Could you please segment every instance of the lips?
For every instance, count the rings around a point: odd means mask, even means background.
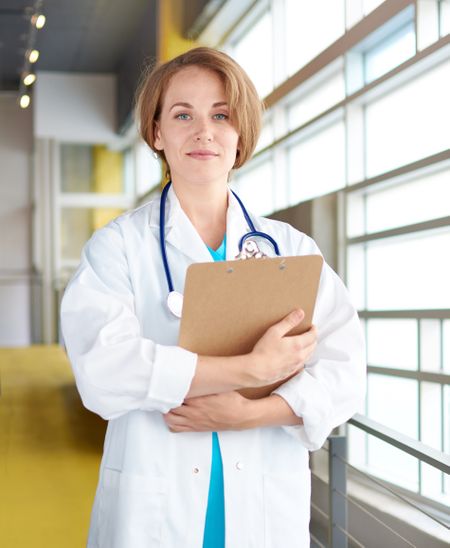
[[[214,158],[218,156],[218,154],[210,150],[206,149],[197,149],[199,150],[194,150],[186,154],[190,157],[196,159],[200,159],[205,160]]]

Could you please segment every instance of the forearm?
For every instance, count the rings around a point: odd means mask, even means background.
[[[212,394],[218,394],[252,386],[250,378],[246,373],[250,366],[251,355],[247,354],[238,356],[222,357],[198,356],[196,370],[189,390],[186,396],[186,399]]]
[[[247,429],[268,426],[278,426],[299,425],[303,424],[302,419],[296,415],[286,401],[275,393],[270,396],[256,400],[249,401],[248,406],[248,412],[241,425],[241,429]]]

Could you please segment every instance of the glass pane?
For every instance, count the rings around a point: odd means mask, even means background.
[[[273,88],[273,56],[272,27],[272,20],[270,12],[266,12],[234,45],[232,55],[236,60],[246,71],[255,85],[258,92],[262,98],[271,92]]]
[[[417,321],[408,319],[369,319],[367,322],[367,340],[368,362],[370,365],[400,369],[404,369],[417,370],[418,366],[417,361],[418,348],[417,325]]]
[[[450,72],[450,61],[446,61],[423,75],[385,95],[366,106],[366,138],[367,176],[371,177],[435,153],[448,148],[448,120],[450,120],[450,80],[447,76]]]
[[[363,245],[354,245],[347,247],[347,263],[346,284],[350,294],[352,302],[357,310],[361,310],[366,308],[365,283],[365,250]]]
[[[124,193],[124,169],[123,152],[109,150],[106,146],[98,145],[61,144],[60,148],[61,162],[61,188],[62,192],[78,193],[85,192],[115,194]]]
[[[444,451],[446,454],[450,454],[450,385],[443,386],[443,394],[444,402],[443,406],[444,414],[443,412],[444,426],[443,430],[444,434]],[[444,477],[444,492],[446,496],[447,503],[450,507],[450,474],[446,474]]]
[[[422,382],[421,387],[421,441],[427,445],[441,451],[443,450],[441,433],[443,428],[441,412],[441,385],[436,383]]]
[[[450,263],[446,250],[450,249],[450,231],[430,233],[423,233],[406,237],[399,237],[379,240],[367,243],[367,284],[368,308],[373,310],[412,309],[431,309],[450,308],[450,294],[448,282],[450,278]]]
[[[446,169],[402,184],[400,184],[368,194],[366,198],[367,232],[370,233],[416,223],[445,216],[450,216],[450,170]],[[406,201],[409,207],[398,207]]]
[[[366,15],[372,11],[381,4],[384,0],[363,0],[363,11],[364,15]]]
[[[418,396],[417,381],[413,380],[390,377],[382,375],[368,374],[368,416],[374,420],[416,439],[418,435]],[[416,459],[393,447],[369,435],[368,445],[369,449],[369,465],[371,471],[382,478],[412,490],[418,490],[418,465]]]
[[[141,141],[135,144],[136,164],[136,191],[138,196],[142,196],[155,187],[161,180],[162,176],[161,161],[155,158],[151,150],[145,142]]]
[[[445,320],[443,323],[443,370],[448,373],[450,373],[450,320]]]
[[[450,0],[440,0],[440,6],[439,4],[440,14],[440,36],[442,37],[450,33]]]
[[[294,73],[340,37],[345,31],[345,17],[344,0],[322,0],[318,2],[312,2],[308,0],[285,0],[285,22],[286,36],[287,70],[289,75]]]
[[[272,120],[269,120],[263,124],[260,136],[256,147],[255,152],[261,150],[272,143],[274,139],[274,136]]]
[[[93,160],[92,147],[88,145],[76,145],[62,144],[60,149],[61,173],[61,188],[62,192],[91,192],[92,185]]]
[[[76,264],[80,259],[82,248],[95,230],[103,226],[123,212],[123,210],[106,208],[61,208],[61,257],[63,261]]]
[[[395,485],[403,487],[414,492],[418,492],[419,488],[419,460],[400,450],[372,436],[368,436],[368,459],[369,471],[374,475]]]
[[[347,194],[346,201],[346,231],[349,238],[361,235],[365,233],[366,211],[366,197],[363,193],[355,192],[356,193]]]
[[[414,55],[416,51],[414,24],[411,23],[401,29],[393,35],[388,38],[384,39],[381,43],[370,50],[365,55],[365,62],[364,66],[365,72],[365,81],[367,84],[399,65],[406,60]]]
[[[288,125],[289,130],[295,129],[342,100],[345,96],[345,84],[343,72],[338,72],[330,78],[312,89],[300,97],[296,102],[289,106],[287,113]]]
[[[427,445],[441,451],[443,450],[443,444],[442,433],[444,429],[443,420],[444,420],[443,413],[442,389],[441,385],[435,383],[421,382],[421,440]],[[421,470],[422,494],[443,503],[444,501],[442,490],[442,473],[438,470],[428,465],[421,463]]]
[[[242,201],[246,204],[250,211],[257,215],[268,215],[274,211],[274,192],[272,166],[272,162],[267,161],[252,169],[247,171],[238,177],[233,185]]]
[[[436,372],[440,370],[441,352],[441,347],[440,342],[441,338],[440,333],[440,320],[424,319],[420,321],[420,369],[423,371],[434,371]]]
[[[349,462],[355,466],[362,468],[365,468],[367,464],[367,454],[366,456],[367,439],[368,437],[366,433],[360,429],[350,425],[348,425],[348,456]]]
[[[345,136],[344,123],[340,121],[304,139],[290,148],[288,156],[290,193],[289,200],[291,205],[337,190],[345,185]]]
[[[368,374],[368,416],[374,420],[415,439],[418,439],[418,384],[416,380],[393,377],[376,374]]]

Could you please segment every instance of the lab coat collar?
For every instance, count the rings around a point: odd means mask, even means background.
[[[188,217],[182,209],[172,185],[167,193],[165,231],[166,245],[172,245],[194,261],[199,262],[210,262],[213,260],[206,246]],[[228,189],[228,205],[226,223],[226,232],[227,236],[226,255],[227,260],[234,260],[238,252],[238,243],[243,234],[249,231],[244,215],[240,206],[230,189]],[[159,232],[159,214],[160,198],[155,203],[151,213],[150,223],[151,228]]]

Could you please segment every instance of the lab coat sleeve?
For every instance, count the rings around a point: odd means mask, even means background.
[[[61,309],[61,326],[64,340],[80,394],[85,406],[105,419],[113,419],[131,410],[141,410],[165,412],[182,404],[195,374],[197,355],[176,346],[164,346],[142,336],[140,323],[135,314],[134,299],[122,234],[119,225],[115,222],[96,232],[84,248],[80,265],[64,294]]]
[[[361,406],[364,399],[366,386],[366,371],[365,348],[361,326],[356,312],[351,303],[347,289],[334,271],[324,262],[321,277],[313,321],[318,331],[318,343],[312,356],[305,366],[304,370],[272,392],[285,399],[296,415],[302,418],[303,425],[281,427],[295,437],[310,450],[317,450],[322,446],[332,429],[348,420]],[[320,253],[312,240],[310,253]]]

